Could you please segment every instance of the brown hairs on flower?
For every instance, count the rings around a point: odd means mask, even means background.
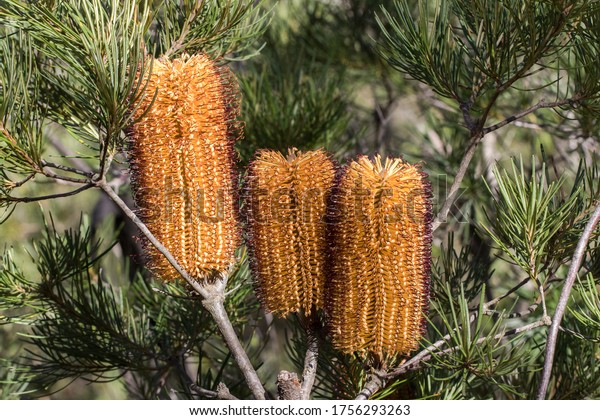
[[[386,159],[384,164],[378,155],[373,161],[364,156],[347,165],[331,195],[330,232],[330,276],[327,301],[328,320],[334,346],[344,352],[368,351],[381,356],[408,353],[416,349],[424,329],[424,315],[428,307],[429,293],[431,238],[431,186],[418,166],[408,164],[401,159]]]
[[[141,218],[148,228],[191,276],[201,279],[225,270],[234,260],[234,252],[239,243],[239,231],[237,217],[237,159],[233,144],[240,134],[240,126],[236,119],[239,112],[238,90],[234,77],[227,67],[220,66],[204,55],[194,55],[172,60],[165,58],[154,60],[145,96],[133,111],[136,121],[131,128],[131,169],[134,194]],[[178,274],[163,255],[152,246],[146,246],[150,267],[158,276],[168,281],[178,278]]]
[[[335,178],[336,166],[327,153],[322,150],[303,152],[291,149],[286,157],[275,151],[265,150],[259,151],[250,166],[247,181],[247,198],[246,202],[249,233],[249,245],[257,294],[266,310],[284,318],[290,313],[302,311],[307,315],[324,304],[326,249],[326,202]]]

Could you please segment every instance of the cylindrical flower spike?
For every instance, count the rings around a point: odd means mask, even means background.
[[[234,252],[239,243],[236,158],[234,143],[239,136],[240,127],[236,119],[239,112],[238,92],[234,76],[226,67],[219,66],[203,54],[173,60],[163,59],[155,60],[148,79],[147,94],[134,111],[137,121],[131,129],[131,162],[132,184],[141,219],[155,236],[174,256],[183,268],[194,278],[205,279],[214,274],[226,270],[234,260]],[[169,281],[179,278],[178,274],[163,255],[152,246],[146,246],[150,268],[163,279]]]
[[[324,300],[326,252],[327,247],[325,218],[327,200],[335,178],[336,166],[328,154],[321,150],[302,152],[292,149],[286,157],[275,151],[263,150],[259,152],[250,166],[247,181],[247,198],[246,202],[249,237],[248,243],[251,254],[257,294],[266,310],[284,318],[290,313],[302,311],[307,315],[317,308],[322,307]]]
[[[406,354],[417,348],[425,325],[424,317],[429,301],[432,205],[430,184],[418,166],[408,164],[400,159],[386,159],[384,164],[378,156],[372,161],[364,156],[348,165],[340,176],[331,196],[330,219],[330,276],[327,293],[327,308],[330,332],[334,346],[344,352],[368,351],[383,357],[397,353]]]

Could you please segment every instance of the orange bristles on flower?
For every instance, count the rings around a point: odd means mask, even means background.
[[[146,95],[134,112],[137,120],[131,129],[131,161],[132,183],[141,218],[148,228],[173,255],[184,269],[194,278],[201,279],[225,270],[234,260],[234,252],[239,243],[239,230],[237,220],[237,180],[234,142],[239,136],[239,124],[236,120],[239,110],[238,93],[233,75],[226,67],[220,67],[203,54],[173,60],[163,59],[155,60],[148,81]],[[178,278],[178,274],[163,255],[153,247],[147,246],[150,267],[158,276],[168,281]]]
[[[362,156],[345,169],[332,193],[330,218],[331,262],[327,302],[329,326],[334,346],[343,352],[368,351],[381,356],[408,353],[418,348],[424,324],[424,312],[428,309],[429,293],[431,239],[431,187],[420,168],[398,159],[387,159],[383,164],[379,156],[372,161]]]
[[[257,293],[266,310],[284,318],[290,313],[302,311],[307,314],[323,305],[325,281],[326,241],[326,202],[335,178],[336,167],[330,157],[322,150],[303,152],[290,150],[287,157],[276,151],[263,150],[259,152],[250,167],[247,182],[247,216],[249,228],[249,246],[251,253]]]

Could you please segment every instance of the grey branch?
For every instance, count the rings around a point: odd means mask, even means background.
[[[197,396],[214,399],[218,399],[217,394],[217,392],[205,389],[192,382],[189,385],[190,390]]]
[[[260,399],[265,399],[265,391],[260,380],[238,338],[223,306],[226,278],[215,279],[212,284],[201,284],[189,275],[179,264],[169,250],[164,247],[146,226],[118,195],[105,180],[101,179],[94,184],[100,188],[112,199],[115,203],[136,225],[157,250],[161,252],[184,279],[203,299],[202,303],[212,316],[216,323],[228,347],[231,351],[255,398]]]
[[[226,343],[244,376],[247,383],[255,398],[259,400],[266,400],[266,392],[259,378],[239,340],[228,317],[223,304],[224,294],[222,290],[207,298],[202,301],[203,305],[212,316],[218,327]]]
[[[298,400],[302,399],[303,395],[300,382],[296,373],[283,370],[278,374],[277,379],[277,384],[278,396],[280,400]]]
[[[220,382],[217,386],[217,399],[224,400],[238,400],[238,398],[237,398],[231,394],[227,386],[222,382]]]
[[[537,399],[545,399],[552,371],[553,362],[557,341],[560,324],[565,312],[572,288],[577,278],[578,273],[583,261],[588,243],[600,219],[600,203],[599,203],[590,219],[587,223],[583,232],[579,240],[562,290],[556,308],[548,335],[544,365],[542,373],[542,377],[537,395]]]
[[[315,381],[318,363],[318,355],[319,351],[318,342],[318,338],[315,329],[315,323],[313,322],[306,328],[307,338],[307,349],[304,361],[304,366],[301,389],[302,399],[308,400]]]
[[[379,371],[375,371],[368,375],[367,380],[363,388],[360,392],[356,397],[355,400],[367,400],[374,394],[379,390],[384,387],[385,383],[384,373]]]

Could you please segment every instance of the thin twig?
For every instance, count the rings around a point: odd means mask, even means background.
[[[471,131],[471,135],[467,149],[456,174],[448,195],[441,207],[432,225],[432,231],[437,230],[442,223],[446,221],[450,210],[456,199],[463,179],[468,169],[470,163],[475,153],[477,146],[481,141],[485,135],[501,128],[541,108],[552,108],[575,103],[581,99],[578,95],[565,99],[553,102],[545,102],[543,99],[536,104],[498,123],[488,127],[482,127],[493,104],[501,91],[498,91],[486,109],[483,115],[478,123],[473,120],[469,112],[470,108],[467,104],[461,105],[461,110],[467,127]]]
[[[190,389],[195,395],[207,398],[222,400],[237,400],[237,398],[231,394],[227,386],[222,382],[217,385],[217,391],[208,390],[199,386],[192,378],[185,367],[185,359],[182,357],[178,358],[178,362],[174,364],[176,368],[180,373]]]
[[[538,308],[539,304],[533,304],[523,311],[505,314],[494,310],[487,309],[483,309],[483,314],[497,319],[497,318],[508,319],[521,318],[531,314]],[[543,316],[547,316],[544,313]]]
[[[484,135],[499,129],[536,111],[543,108],[553,108],[572,104],[580,99],[578,96],[574,96],[574,97],[552,102],[547,102],[543,99],[536,104],[518,113],[513,115],[498,123],[485,128],[482,131]]]
[[[543,312],[543,316],[548,316],[547,305],[546,307],[545,296],[545,292],[544,285],[540,283],[538,288],[539,294],[539,300],[541,303]]]
[[[529,277],[526,277],[526,278],[505,293],[485,303],[484,306],[485,310],[491,308],[489,307],[495,305],[500,301],[505,298],[511,295],[516,291],[529,282]]]
[[[13,182],[10,183],[10,188],[17,188],[23,185],[35,177],[36,173],[31,173],[28,175],[23,179],[19,181]]]
[[[82,184],[90,182],[90,178],[75,178],[57,174],[52,171],[46,167],[41,168],[41,173],[46,177],[54,179],[57,183],[76,184]]]
[[[189,388],[195,395],[207,398],[216,399],[218,399],[218,395],[216,391],[213,391],[205,389],[199,386],[194,382],[187,383]]]
[[[216,399],[224,399],[219,397],[219,390],[215,391],[212,391],[208,389],[205,389],[198,385],[192,378],[188,372],[185,366],[185,358],[182,356],[177,358],[178,362],[174,363],[175,368],[179,371],[179,373],[183,378],[191,392],[197,396],[202,397]],[[237,399],[230,394],[229,393],[229,389],[225,388],[227,389],[227,393],[233,398],[224,398],[227,399]]]
[[[496,312],[489,309],[492,306],[496,305],[500,301],[507,297],[511,296],[515,292],[530,281],[530,277],[527,277],[518,284],[503,294],[483,304],[483,309],[485,314],[489,316],[489,313]],[[529,311],[533,312],[537,307],[538,305],[542,303],[542,298],[552,282],[557,280],[550,278],[545,281],[548,286],[544,289],[544,293],[541,293],[535,304],[529,307],[525,312]],[[468,309],[471,311],[476,311],[479,309],[477,307],[473,307]],[[544,311],[543,316],[548,315]]]
[[[181,31],[179,38],[173,42],[170,47],[164,54],[167,58],[184,47],[185,39],[189,33],[192,24],[198,13],[204,5],[204,0],[200,0],[196,5],[196,7],[191,11],[183,25]]]
[[[475,153],[477,146],[482,138],[479,134],[471,137],[469,145],[461,162],[447,197],[440,209],[432,225],[432,231],[434,231],[446,220],[450,210],[455,201],[463,179],[466,174],[470,163]]]
[[[96,174],[93,172],[84,171],[80,169],[67,166],[44,160],[41,161],[43,167],[50,167],[61,170],[62,171],[69,172],[84,176],[88,178],[91,178]]]
[[[25,203],[41,201],[52,199],[61,198],[75,195],[94,186],[92,183],[90,183],[71,191],[63,193],[59,193],[32,197],[20,197],[6,196],[2,198],[2,201],[21,203]]]
[[[50,134],[49,138],[51,145],[63,156],[61,157],[70,158],[69,161],[81,171],[85,173],[95,173],[91,166],[81,159],[76,157],[56,136]]]
[[[202,297],[208,297],[207,293],[202,288],[199,283],[190,276],[179,264],[169,250],[164,247],[139,218],[127,205],[122,199],[111,187],[104,179],[96,182],[95,185],[104,191],[115,204],[124,212],[126,216],[134,222],[134,223],[158,251],[162,253],[169,262],[189,285],[190,284]]]
[[[109,148],[110,134],[112,133],[107,132],[104,138],[104,142],[102,139],[102,134],[99,135],[100,153],[100,163],[99,167],[98,174],[99,179],[106,179],[106,175],[112,161],[112,153],[109,153]]]
[[[559,328],[561,332],[562,331],[565,332],[583,340],[596,343],[600,343],[600,337],[597,337],[587,336],[580,333],[571,329],[560,326]]]
[[[397,368],[386,372],[376,371],[370,374],[363,388],[357,396],[356,400],[367,400],[384,386],[385,382],[410,371],[417,370],[421,364],[429,360],[435,355],[439,355],[450,354],[460,349],[460,345],[442,350],[441,347],[449,342],[450,336],[449,334],[426,348],[409,360]],[[492,337],[487,336],[479,339],[475,342],[478,344],[490,339],[499,340],[505,337],[514,335],[547,325],[551,322],[549,317],[545,317],[540,320],[527,325],[497,334]]]
[[[556,308],[548,335],[544,365],[542,373],[542,377],[537,395],[537,399],[545,399],[552,371],[554,355],[556,347],[559,328],[570,296],[571,291],[584,258],[588,243],[600,219],[600,203],[599,203],[590,219],[587,223],[583,232],[579,240],[562,290]]]
[[[156,287],[151,287],[152,291],[167,296],[177,299],[192,300],[197,300],[197,297],[192,295],[193,296],[185,295],[179,295],[165,291]]]
[[[420,352],[401,366],[385,374],[384,377],[388,379],[395,377],[410,371],[415,370],[424,362],[428,361],[435,355],[450,354],[460,349],[459,345],[448,349],[440,350],[440,347],[447,343],[447,342],[450,337],[447,335]],[[537,321],[511,330],[496,334],[492,337],[487,336],[479,339],[475,342],[478,344],[490,339],[499,340],[505,337],[514,335],[541,327],[550,324],[551,320],[547,317]]]
[[[173,365],[177,370],[185,382],[192,393],[198,396],[207,398],[216,399],[217,397],[217,392],[205,389],[199,386],[192,378],[188,372],[186,368],[186,362],[185,357],[186,356],[182,355],[173,359],[174,362]]]
[[[100,167],[97,175],[96,175],[98,179],[106,180],[107,173],[110,169],[112,162],[114,158],[114,153],[108,153],[108,150],[105,145],[105,149],[102,149],[100,158],[101,160]]]

